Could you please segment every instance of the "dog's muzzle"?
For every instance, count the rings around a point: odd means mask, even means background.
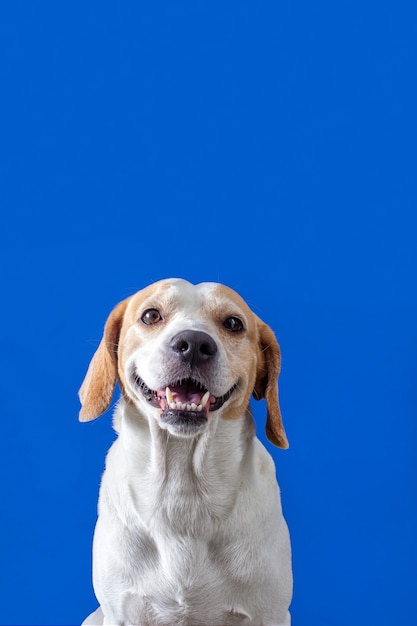
[[[159,417],[160,421],[180,431],[197,431],[207,422],[209,412],[218,410],[231,397],[238,384],[234,384],[224,395],[216,397],[207,387],[207,368],[212,367],[218,350],[217,345],[213,338],[205,332],[193,330],[185,330],[174,335],[169,342],[168,352],[177,377],[180,370],[184,372],[184,376],[168,382],[163,388],[155,390],[150,389],[134,369],[131,378],[134,385],[152,406],[160,408],[161,412]]]

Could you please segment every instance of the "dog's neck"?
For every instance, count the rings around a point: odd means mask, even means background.
[[[155,419],[144,417],[134,405],[122,399],[119,403],[115,416],[115,427],[119,434],[117,449],[129,486],[129,494],[135,501],[136,508],[140,510],[141,517],[151,519],[156,515],[168,516],[170,523],[188,527],[204,525],[202,518],[206,514],[219,519],[226,517],[231,508],[242,478],[242,464],[244,457],[251,453],[251,445],[255,434],[252,416],[249,407],[243,416],[236,420],[223,420],[219,417],[210,418],[207,431],[191,439],[175,437],[159,427]],[[163,511],[163,502],[171,502],[170,511]],[[210,512],[204,503],[210,503]],[[168,491],[170,498],[164,497]]]

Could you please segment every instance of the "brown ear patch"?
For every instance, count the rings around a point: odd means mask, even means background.
[[[82,406],[79,415],[79,420],[83,422],[93,420],[106,411],[111,402],[117,379],[117,354],[119,337],[125,311],[130,297],[117,305],[110,315],[106,323],[102,340],[90,363],[87,373],[79,391],[79,396]]]
[[[280,371],[281,363],[280,348],[273,332],[269,326],[264,323],[258,318],[258,332],[259,336],[257,374],[253,395],[257,400],[265,398],[267,407],[266,434],[271,443],[286,450],[289,446],[283,425],[278,396],[278,378]]]

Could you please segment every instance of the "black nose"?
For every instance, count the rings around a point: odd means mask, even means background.
[[[181,332],[174,336],[170,342],[170,346],[174,353],[176,353],[179,359],[192,365],[200,365],[210,360],[217,353],[217,345],[210,335],[201,331],[188,330]]]

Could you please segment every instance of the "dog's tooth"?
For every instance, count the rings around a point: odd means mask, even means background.
[[[192,407],[190,403],[189,405],[188,402],[186,406],[187,410],[191,410]]]
[[[202,411],[203,407],[200,403],[197,407],[197,411]]]
[[[206,405],[210,397],[210,391],[207,391],[204,395],[201,400],[201,406],[204,408]]]
[[[166,390],[166,396],[167,402],[170,406],[174,401],[174,399],[171,391],[169,387],[167,385]]]
[[[169,404],[170,408],[174,410],[175,409],[177,408],[177,403],[173,401],[174,402],[170,402]]]
[[[197,409],[197,405],[194,403],[192,403],[191,406],[191,410],[195,411]]]
[[[182,403],[181,405],[181,409],[184,410],[186,410],[187,405],[185,404],[187,403]]]

